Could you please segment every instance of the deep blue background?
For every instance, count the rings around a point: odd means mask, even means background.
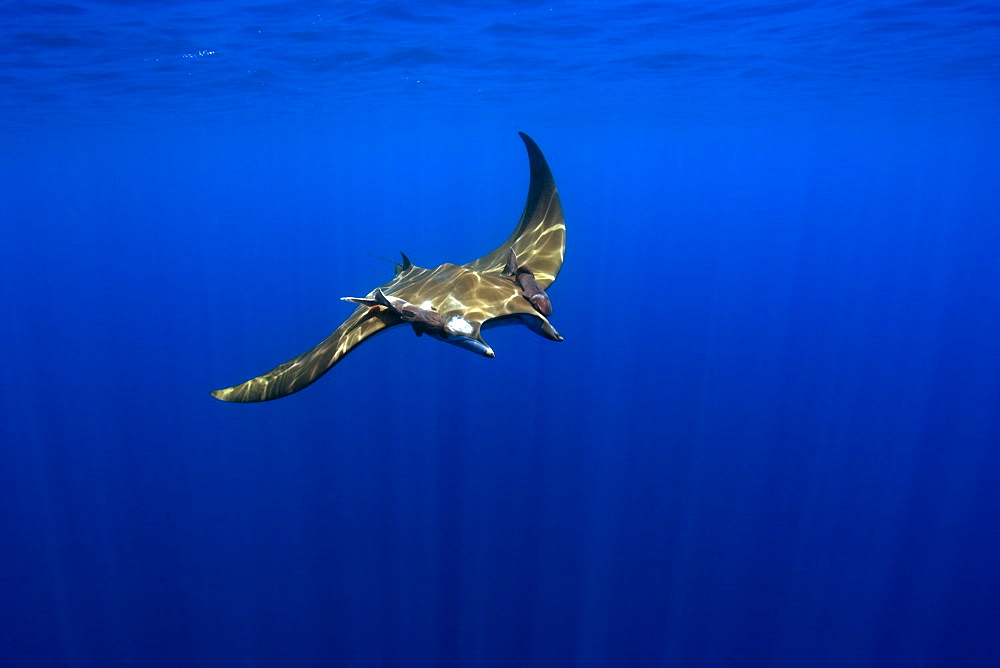
[[[1000,10],[973,2],[851,3],[480,3],[475,10],[456,4],[6,2],[0,6],[0,331],[6,377],[0,389],[0,664],[5,666],[224,665],[988,666],[1000,663],[1000,107]],[[545,152],[560,188],[569,230],[566,263],[552,290],[558,346],[518,327],[488,331],[495,361],[395,330],[360,348],[312,388],[274,403],[236,406],[213,401],[207,393],[263,372],[322,340],[352,310],[337,297],[362,294],[392,275],[384,257],[403,250],[422,266],[468,261],[500,244],[518,219],[527,187],[527,164],[516,130],[529,132]]]

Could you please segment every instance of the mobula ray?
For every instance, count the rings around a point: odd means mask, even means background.
[[[554,281],[563,263],[565,244],[565,225],[557,189],[545,158],[533,140],[521,133],[530,160],[530,183],[526,204],[519,222],[506,242],[485,256],[464,265],[445,263],[433,269],[418,268],[404,255],[394,278],[361,298],[343,297],[359,305],[347,320],[318,345],[262,375],[232,387],[211,392],[216,399],[232,402],[260,402],[287,396],[313,383],[360,343],[389,327],[409,323],[419,337],[422,333],[491,358],[495,354],[482,338],[481,331],[498,325],[522,323],[535,332],[556,342],[564,338],[550,325],[551,303],[545,291]]]

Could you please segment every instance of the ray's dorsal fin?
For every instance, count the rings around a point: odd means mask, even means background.
[[[372,257],[389,262],[395,265],[395,275],[397,276],[411,269],[415,266],[405,253],[399,252],[403,259],[403,262],[398,262],[389,258],[373,254],[368,254]]]
[[[407,255],[401,251],[400,251],[403,261],[402,263],[397,263],[396,270],[396,275],[403,273],[413,268],[414,265]]]

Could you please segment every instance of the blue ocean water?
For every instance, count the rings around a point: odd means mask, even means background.
[[[0,2],[0,335],[9,377],[0,390],[0,666],[994,666],[1000,657],[1000,6],[980,1],[816,2],[42,2]],[[504,241],[521,213],[529,179],[519,130],[530,134],[545,153],[559,187],[567,223],[567,260],[550,293],[561,344],[514,327],[488,331],[492,361],[397,329],[359,348],[313,386],[278,402],[222,404],[207,394],[266,371],[319,342],[352,311],[338,297],[363,294],[389,278],[400,249],[421,266],[470,261]]]

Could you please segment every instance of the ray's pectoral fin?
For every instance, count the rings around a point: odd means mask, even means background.
[[[491,252],[466,265],[470,270],[500,275],[510,259],[510,251],[514,250],[518,262],[529,266],[540,289],[548,288],[556,278],[562,266],[565,248],[565,224],[558,192],[550,169],[538,146],[525,133],[520,133],[528,153],[530,168],[529,190],[522,215],[514,230],[505,242]]]
[[[289,395],[311,384],[336,364],[349,352],[361,343],[385,329],[399,323],[394,317],[383,309],[376,310],[359,308],[326,339],[311,349],[263,374],[238,385],[211,392],[212,396],[223,401],[242,403],[268,401]]]
[[[523,297],[528,300],[537,311],[548,318],[553,313],[551,302],[547,294],[540,286],[531,268],[526,265],[519,265],[515,251],[511,247],[505,267],[501,274],[502,276],[512,278],[520,289]]]

